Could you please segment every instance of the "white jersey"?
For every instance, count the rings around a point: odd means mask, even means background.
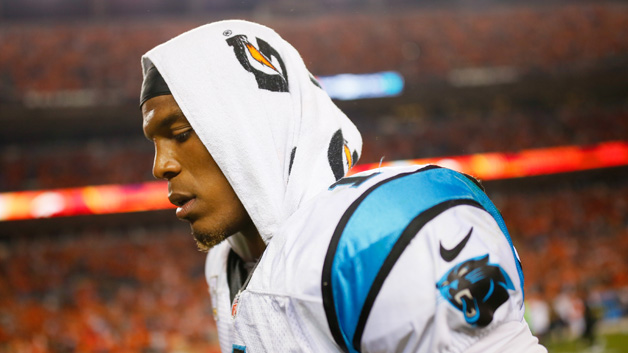
[[[230,246],[225,242],[211,250],[208,256],[206,271],[222,352],[547,352],[531,334],[524,318],[523,277],[519,260],[500,214],[481,189],[472,179],[453,171],[433,166],[384,168],[341,179],[321,195],[299,208],[272,239],[248,282],[231,303],[226,267]]]

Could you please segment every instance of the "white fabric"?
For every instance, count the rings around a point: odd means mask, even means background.
[[[366,325],[362,342],[362,352],[480,352],[486,353],[517,352],[541,353],[546,351],[530,333],[523,318],[522,292],[511,248],[494,219],[484,210],[472,206],[460,205],[445,211],[424,226],[406,248],[388,276],[375,302]],[[217,318],[221,341],[228,338],[230,344],[220,343],[224,352],[230,352],[233,344],[246,346],[246,352],[335,352],[340,351],[332,337],[323,308],[320,282],[323,264],[332,234],[346,209],[370,187],[383,180],[418,167],[382,168],[379,174],[357,187],[345,185],[326,192],[301,207],[276,234],[263,256],[247,287],[240,295],[235,318],[230,315]],[[458,262],[488,253],[492,262],[499,263],[513,280],[515,290],[509,291],[509,300],[499,307],[491,324],[484,328],[474,328],[465,323],[461,313],[441,296],[435,285],[439,278]],[[220,264],[226,261],[227,254],[221,250],[209,254],[206,270],[212,292],[228,292],[226,276],[220,274]],[[475,231],[456,262],[445,262],[439,255],[440,242],[449,248],[461,240],[472,225]],[[217,303],[219,312],[228,312],[231,307],[227,297]],[[211,276],[223,276],[220,281],[212,281]]]
[[[230,291],[228,286],[226,269],[227,259],[230,249],[229,243],[224,242],[212,248],[212,256],[207,256],[205,276],[208,284],[214,319],[216,323],[218,333],[218,337],[222,352],[231,352],[233,336],[233,327],[231,319],[231,314]]]
[[[527,325],[523,322],[517,322],[511,321],[498,326],[482,339],[465,351],[465,353],[507,352],[510,353],[548,353],[545,348],[538,344],[538,339],[532,335]]]
[[[143,56],[142,63],[144,75],[151,66],[156,66],[168,85],[176,101],[196,132],[235,190],[264,240],[268,242],[279,226],[305,201],[311,198],[336,180],[330,166],[327,148],[334,133],[340,129],[349,152],[360,154],[362,141],[359,132],[346,116],[336,107],[324,91],[315,85],[298,52],[271,29],[257,24],[236,20],[217,22],[194,29],[152,49]],[[277,71],[253,59],[248,51],[246,61],[253,68],[277,79],[287,78],[289,92],[278,92],[259,88],[255,75],[246,69],[235,54],[236,50],[227,40],[242,35],[256,50],[260,50],[261,40],[269,44],[279,55],[264,55]],[[291,152],[296,147],[295,158],[289,175]],[[350,167],[345,164],[344,172]]]

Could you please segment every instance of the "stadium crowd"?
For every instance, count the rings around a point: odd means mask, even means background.
[[[545,339],[552,329],[564,327],[563,335],[573,338],[585,335],[586,327],[594,321],[619,319],[628,315],[628,260],[625,255],[628,251],[628,184],[619,178],[587,183],[571,182],[558,179],[538,188],[517,190],[512,188],[493,196],[494,201],[504,216],[523,263],[527,289],[530,294],[529,321],[533,322],[540,317],[543,324],[531,325],[538,335]],[[545,303],[547,311],[535,311],[537,303]],[[590,313],[585,312],[585,308],[590,308]]]
[[[594,4],[584,2],[557,6],[500,6],[480,10],[464,9],[457,10],[425,8],[385,14],[344,14],[296,18],[278,17],[260,21],[274,28],[298,48],[314,75],[329,75],[341,73],[363,73],[391,70],[401,71],[410,83],[445,78],[452,70],[473,67],[514,67],[521,75],[541,72],[554,74],[593,66],[607,60],[625,58],[628,53],[628,37],[624,35],[628,22],[628,7],[624,4],[611,2]],[[114,22],[68,23],[21,23],[0,25],[0,101],[22,102],[29,93],[76,90],[93,90],[104,96],[113,93],[122,101],[135,102],[141,81],[138,58],[148,49],[182,32],[204,23],[198,19],[152,19]],[[326,60],[331,55],[335,60]]]
[[[128,184],[144,182],[153,179],[151,172],[153,147],[148,141],[140,137],[131,140],[111,137],[86,142],[70,141],[63,143],[56,142],[30,145],[18,144],[0,149],[0,164],[4,172],[0,175],[0,191],[12,191],[63,188],[90,185],[117,184]]]
[[[0,353],[87,352],[154,352],[209,353],[219,351],[211,307],[203,274],[204,255],[196,250],[188,233],[153,227],[118,230],[84,230],[71,234],[51,234],[33,237],[25,236],[0,242]]]
[[[353,120],[363,134],[364,146],[360,163],[376,163],[383,157],[386,161],[491,152],[514,152],[525,149],[571,145],[587,145],[614,140],[624,140],[628,133],[628,110],[622,106],[612,108],[596,106],[587,108],[566,105],[553,111],[527,111],[497,103],[487,112],[471,112],[466,110],[428,117],[416,111],[411,115],[355,116]],[[151,168],[154,147],[139,135],[139,119],[138,115],[138,136],[132,139],[108,137],[86,143],[82,142],[18,144],[0,149],[0,164],[4,171],[0,176],[0,192],[71,187],[87,185],[140,183],[152,179]]]
[[[523,110],[503,105],[496,100],[494,106],[487,112],[475,112],[466,110],[454,112],[449,115],[424,116],[416,115],[409,117],[401,115],[380,117],[373,119],[355,119],[365,141],[361,163],[371,163],[379,161],[383,155],[387,161],[395,160],[492,152],[516,152],[520,150],[568,145],[589,145],[610,140],[624,140],[628,133],[628,109],[621,107],[611,109],[599,107],[585,109],[567,104],[554,110]]]

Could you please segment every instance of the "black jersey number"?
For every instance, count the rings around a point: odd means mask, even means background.
[[[359,186],[366,181],[376,175],[381,174],[378,172],[374,172],[374,173],[362,176],[357,176],[347,177],[340,179],[333,184],[329,187],[329,190],[333,190],[335,188],[340,185],[349,185],[352,187],[357,187]]]

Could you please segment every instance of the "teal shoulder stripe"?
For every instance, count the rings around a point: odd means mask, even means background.
[[[326,310],[332,331],[337,341],[342,335],[342,347],[352,352],[356,351],[352,344],[360,316],[368,294],[376,277],[402,233],[417,216],[429,209],[444,202],[454,200],[469,200],[476,201],[494,217],[511,245],[512,243],[500,214],[484,192],[473,182],[465,176],[454,171],[442,168],[430,168],[417,172],[390,179],[373,187],[365,198],[357,200],[357,207],[351,207],[345,215],[348,219],[345,224],[341,221],[332,239],[325,263],[323,275],[323,287],[324,305],[333,307]],[[523,277],[520,270],[521,285],[523,289]],[[340,332],[333,332],[336,326]],[[516,260],[519,271],[521,265]],[[332,318],[329,311],[333,311]],[[327,280],[330,285],[326,287]]]

